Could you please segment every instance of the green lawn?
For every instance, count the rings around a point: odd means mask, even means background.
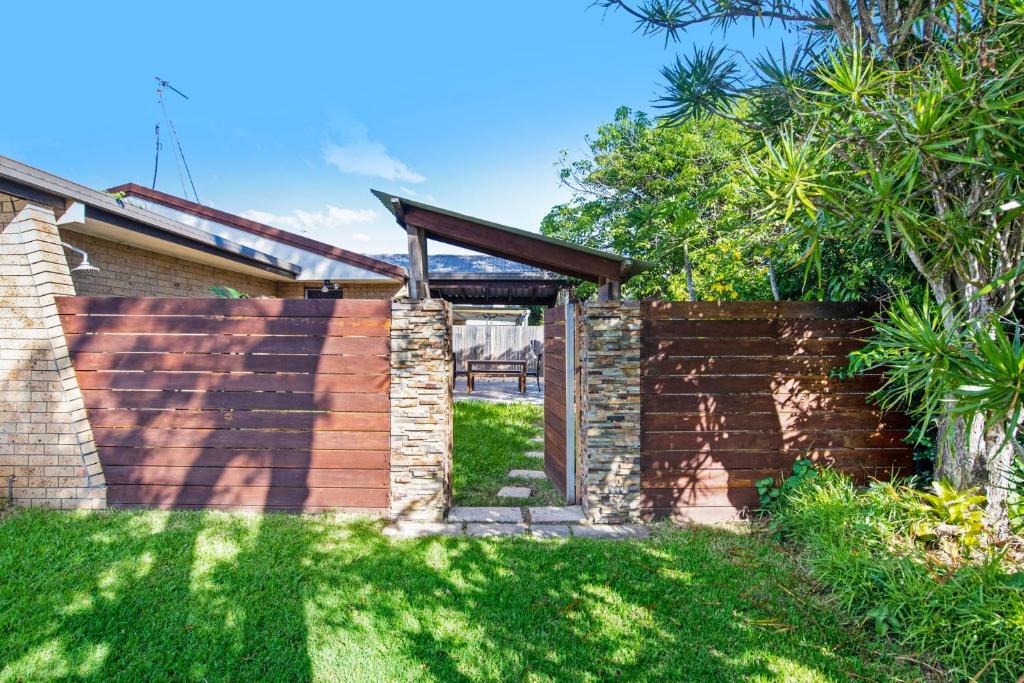
[[[380,521],[334,517],[147,511],[143,512],[67,513],[27,510],[0,519],[0,681],[71,680],[400,681],[569,680],[798,681],[891,680],[917,677],[864,629],[845,623],[792,571],[786,554],[766,538],[728,529],[660,530],[648,542],[447,538],[390,541],[379,533]]]
[[[493,403],[471,400],[462,400],[455,403],[453,466],[453,502],[458,506],[541,505],[563,505],[562,497],[548,480],[511,480],[506,476],[510,469],[543,470],[543,460],[525,456],[529,450],[542,451],[544,447],[531,441],[542,436],[542,410],[539,406],[517,403]],[[511,502],[496,496],[499,489],[505,485],[528,486],[532,489],[532,496],[524,501]]]

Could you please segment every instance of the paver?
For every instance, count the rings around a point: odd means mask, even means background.
[[[542,479],[546,478],[546,474],[541,470],[514,469],[509,471],[507,476],[510,478],[535,479]]]
[[[504,486],[497,492],[497,497],[502,498],[508,498],[523,499],[528,498],[531,494],[531,490],[529,487],[509,486]]]
[[[543,459],[544,455],[544,451],[529,451],[525,453],[526,457]]]
[[[580,506],[544,506],[540,507],[530,507],[529,510],[531,521],[536,524],[555,523],[576,523],[585,522],[586,518]]]
[[[648,537],[650,532],[648,527],[636,524],[593,524],[581,524],[573,528],[573,536],[598,539],[624,540],[629,539],[640,539]]]
[[[514,507],[454,507],[449,511],[448,522],[491,522],[512,523],[523,522],[523,517],[520,508]]]
[[[547,525],[533,526],[530,528],[531,534],[534,538],[565,538],[570,536],[570,526],[562,524],[545,524]]]
[[[523,523],[469,523],[466,528],[466,532],[468,536],[478,537],[507,536],[523,534],[527,532],[527,526]]]
[[[462,534],[462,523],[454,523],[397,521],[383,529],[384,535],[394,538],[416,538],[426,536],[457,536]]]

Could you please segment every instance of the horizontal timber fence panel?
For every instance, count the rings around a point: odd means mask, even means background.
[[[461,373],[467,370],[466,361],[471,360],[524,360],[528,362],[528,371],[532,373],[537,370],[537,362],[544,343],[543,326],[509,325],[457,325],[452,328],[453,351],[455,356],[456,371]]]
[[[802,302],[646,302],[642,306],[640,517],[709,521],[734,517],[759,504],[755,481],[788,473],[796,458],[807,457],[853,475],[859,480],[912,471],[911,449],[905,440],[909,423],[904,415],[883,413],[868,402],[868,395],[881,384],[876,374],[839,380],[832,371],[845,366],[850,352],[860,347],[870,330],[864,319],[878,310],[870,304]]]
[[[390,434],[390,301],[63,297],[56,302],[108,486],[108,505],[310,511],[339,508],[383,513],[388,507]]]

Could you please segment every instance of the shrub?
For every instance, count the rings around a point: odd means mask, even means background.
[[[927,497],[903,484],[875,482],[865,489],[858,488],[847,476],[827,470],[790,488],[775,509],[772,525],[783,537],[797,543],[799,559],[811,576],[830,590],[837,603],[882,635],[917,653],[919,659],[936,663],[955,679],[1016,680],[1024,671],[1024,579],[1020,559],[1020,545],[978,541],[976,551],[968,555],[968,543],[953,557],[933,536],[953,519],[971,519],[978,502],[962,497],[953,502],[938,489]]]

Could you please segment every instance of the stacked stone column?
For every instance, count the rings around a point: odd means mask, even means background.
[[[583,486],[582,505],[588,518],[594,523],[622,523],[637,519],[640,500],[640,476],[641,400],[640,385],[642,320],[639,302],[608,301],[584,303],[580,317],[581,415],[580,436],[581,450],[580,475]]]
[[[441,300],[415,300],[403,298],[392,302],[391,341],[391,491],[390,516],[395,519],[423,521],[442,521],[451,497],[452,422],[452,363],[451,318],[449,305]]]

